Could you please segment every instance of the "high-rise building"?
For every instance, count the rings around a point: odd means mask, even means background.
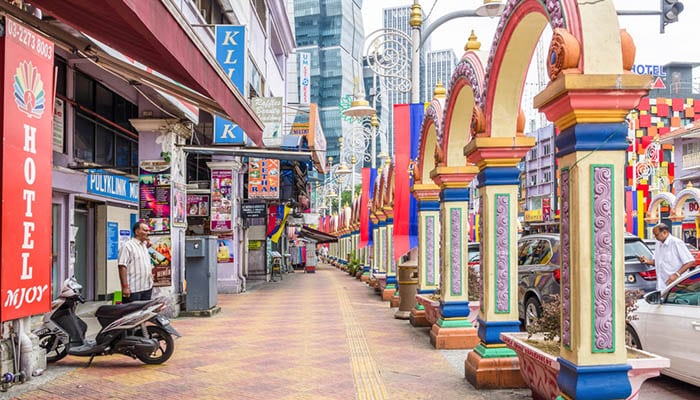
[[[426,57],[426,76],[423,81],[424,83],[423,92],[426,94],[425,101],[430,101],[432,98],[433,91],[438,82],[442,82],[443,86],[447,88],[451,80],[452,74],[457,63],[457,58],[453,49],[446,49],[427,52]]]
[[[362,73],[361,61],[364,39],[364,31],[361,10],[362,0],[294,0],[295,34],[297,45],[297,53],[309,53],[311,57],[311,103],[318,103],[320,119],[327,142],[327,155],[337,159],[339,155],[338,138],[342,136],[344,131],[349,132],[353,129],[351,123],[341,118],[339,106],[342,96],[353,93],[356,82],[361,85]]]

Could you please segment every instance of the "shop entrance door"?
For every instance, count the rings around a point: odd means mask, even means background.
[[[76,256],[74,268],[74,274],[76,279],[83,287],[82,294],[88,300],[94,300],[94,269],[89,267],[94,265],[94,251],[95,247],[94,240],[95,235],[94,228],[94,208],[87,203],[82,203],[76,202],[74,212],[75,216],[74,221],[77,231],[75,242]]]

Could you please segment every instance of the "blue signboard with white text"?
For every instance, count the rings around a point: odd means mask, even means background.
[[[241,94],[245,95],[245,66],[246,62],[245,31],[245,26],[225,25],[217,25],[215,29],[216,43],[216,56],[217,60]],[[238,125],[233,122],[221,117],[214,116],[214,136],[213,140],[214,144],[236,144],[243,145],[245,141],[244,132]]]
[[[117,222],[107,222],[107,260],[118,260],[119,240],[119,228]]]
[[[105,171],[97,170],[89,170],[87,176],[87,192],[115,199],[138,204],[139,200],[138,183],[130,181],[128,177],[110,174]]]

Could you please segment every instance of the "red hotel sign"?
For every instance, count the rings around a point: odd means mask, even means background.
[[[1,145],[2,169],[1,187],[2,193],[0,252],[0,321],[6,321],[46,312],[50,309],[51,295],[51,261],[52,143],[53,93],[53,67],[54,47],[52,42],[7,16],[5,36],[0,39],[0,48],[2,72],[2,130],[3,140]]]

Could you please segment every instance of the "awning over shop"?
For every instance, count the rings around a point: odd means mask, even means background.
[[[87,2],[83,0],[32,0],[32,4],[76,29],[93,37],[124,54],[137,60],[185,86],[213,99],[226,116],[238,124],[256,145],[262,146],[262,123],[216,61],[178,10],[174,0],[147,1],[139,0],[116,0]],[[92,49],[77,49],[89,53]]]
[[[300,237],[310,239],[315,241],[319,244],[330,243],[334,243],[338,241],[337,237],[305,226],[300,230],[299,235]]]
[[[224,155],[261,158],[266,159],[274,159],[296,161],[307,162],[311,160],[311,152],[305,151],[294,151],[267,149],[239,147],[235,146],[205,146],[185,145],[187,146],[178,146],[187,153],[213,155]]]

